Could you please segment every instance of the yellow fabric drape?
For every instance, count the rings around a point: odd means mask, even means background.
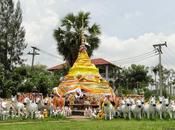
[[[70,67],[69,73],[65,76],[63,80],[57,88],[57,90],[60,95],[64,95],[70,91],[74,90],[78,88],[85,92],[95,94],[113,94],[113,91],[108,82],[103,78],[101,76],[99,73],[99,71],[94,64],[92,64],[90,59],[86,51],[85,50],[79,52],[78,57],[75,62],[71,69]]]

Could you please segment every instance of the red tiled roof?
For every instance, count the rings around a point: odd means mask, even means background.
[[[102,65],[109,64],[113,64],[101,58],[96,58],[98,59],[92,59],[91,62],[96,65]]]
[[[52,67],[47,70],[49,71],[60,70],[67,66],[66,63],[62,63],[64,64],[60,64]]]
[[[101,58],[96,58],[98,59],[93,59],[91,60],[94,65],[105,65],[109,64],[115,66],[117,65],[115,65],[113,64],[108,61],[105,60]],[[62,69],[67,66],[65,62],[64,64],[60,64],[55,66],[48,69],[50,71],[58,70]],[[119,67],[117,66],[119,68],[121,67]]]

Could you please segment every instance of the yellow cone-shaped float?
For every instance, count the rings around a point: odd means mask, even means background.
[[[108,82],[99,74],[99,70],[91,61],[86,51],[86,48],[84,44],[83,43],[80,47],[78,56],[74,64],[70,69],[68,73],[63,79],[59,85],[56,89],[56,93],[62,96],[72,92],[77,89],[81,89],[82,92],[92,94],[98,94],[113,95],[113,91]]]

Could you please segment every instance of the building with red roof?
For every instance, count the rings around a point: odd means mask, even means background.
[[[113,78],[114,73],[118,73],[116,72],[119,71],[121,68],[118,66],[104,59],[100,58],[95,58],[97,59],[92,59],[91,62],[98,68],[101,75],[108,80],[109,78]],[[65,63],[61,64],[60,64],[52,67],[48,69],[48,71],[52,71],[52,72],[61,70],[67,67],[67,64]]]

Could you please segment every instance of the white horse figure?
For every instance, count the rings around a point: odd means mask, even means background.
[[[148,119],[150,119],[150,115],[151,115],[153,119],[155,117],[156,109],[156,104],[155,97],[151,97],[148,104],[145,104],[143,107],[143,109],[146,114]]]
[[[43,100],[45,110],[46,108],[49,113],[49,116],[52,116],[54,111],[54,106],[52,102],[53,99],[51,97],[47,97],[44,99]]]
[[[130,103],[131,114],[132,113],[133,113],[134,110],[136,106],[135,101],[133,98],[129,97]]]
[[[104,106],[103,106],[105,117],[106,120],[110,120],[114,118],[113,117],[115,116],[115,110],[113,106],[110,102],[104,102]],[[92,110],[91,114],[91,116],[93,112]]]
[[[26,106],[27,111],[27,115],[26,116],[28,117],[30,113],[32,119],[33,118],[34,118],[35,111],[36,113],[38,110],[38,106],[35,102],[31,101],[27,96],[25,99],[24,97],[24,103]]]
[[[162,118],[162,111],[163,113],[162,105],[164,98],[164,96],[160,96],[158,97],[159,101],[156,106],[156,111],[160,117],[161,120]]]
[[[38,119],[44,119],[44,115],[40,113],[42,112],[40,111],[36,111],[35,114],[35,118]]]
[[[9,103],[8,103],[4,101],[2,101],[4,100],[0,98],[0,120],[7,120],[7,119],[9,116]]]
[[[62,110],[56,109],[55,109],[52,114],[53,117],[58,117],[56,116],[60,115],[61,111]]]
[[[23,103],[17,101],[17,97],[16,96],[12,96],[11,101],[12,99],[12,106],[14,110],[15,115],[19,114],[18,115],[19,118],[22,114],[22,117],[24,115],[25,107]]]
[[[144,114],[144,109],[145,99],[146,98],[142,97],[140,99],[142,106],[141,111],[141,115],[143,118]]]
[[[169,105],[168,112],[171,119],[175,119],[175,102],[172,100],[171,100]]]
[[[70,109],[71,108],[66,106],[65,109],[65,113],[67,117],[71,116],[72,114],[72,110]]]
[[[160,105],[159,103],[156,107],[156,109],[158,113],[161,120],[163,115],[164,117],[167,116],[168,113],[169,115],[168,110],[170,113],[169,108],[169,99],[168,98],[160,97],[159,96],[159,101]],[[171,118],[171,115],[170,116]]]
[[[65,118],[66,116],[66,111],[64,107],[62,107],[61,110],[60,115],[64,116]]]
[[[84,111],[84,116],[87,117],[88,117],[88,109],[86,107]]]
[[[43,111],[44,109],[44,105],[45,107],[44,103],[43,98],[41,98],[37,97],[36,100],[36,104],[38,105],[38,109],[39,111]]]
[[[134,118],[142,119],[140,118],[142,118],[141,114],[142,108],[142,104],[141,100],[137,100],[136,103],[131,106],[131,110],[134,116]]]
[[[171,120],[172,119],[171,108],[170,110],[169,103],[169,98],[165,98],[163,101],[162,106],[162,116],[167,117],[168,114]],[[162,117],[161,118],[162,120]]]
[[[90,108],[85,108],[84,112],[84,116],[87,117],[92,117],[92,113],[93,113],[92,109],[89,107]]]
[[[129,98],[128,97],[125,101],[125,104],[123,101],[124,104],[121,105],[119,109],[119,110],[123,115],[124,119],[128,118],[127,117],[127,115],[130,120],[131,118],[131,102]]]

